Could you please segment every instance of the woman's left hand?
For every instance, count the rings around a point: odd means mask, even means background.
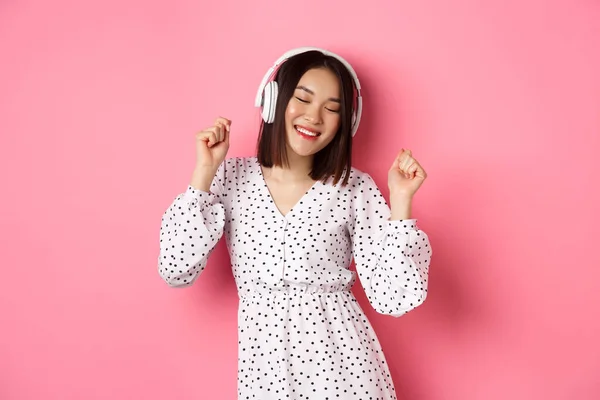
[[[406,149],[402,149],[394,161],[388,173],[388,184],[390,192],[390,195],[412,198],[427,177],[426,172],[412,155],[411,151]]]

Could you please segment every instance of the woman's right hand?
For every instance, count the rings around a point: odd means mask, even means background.
[[[214,125],[196,134],[196,167],[210,169],[216,171],[225,158],[229,148],[229,138],[231,121],[222,117],[218,117],[215,121]]]
[[[208,192],[215,175],[219,167],[225,158],[229,148],[229,141],[231,121],[222,117],[218,117],[215,121],[214,125],[196,134],[196,166],[193,173],[190,185],[200,190]]]

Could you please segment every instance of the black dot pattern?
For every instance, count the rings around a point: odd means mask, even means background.
[[[220,167],[208,193],[190,187],[177,197],[163,215],[160,234],[159,275],[172,287],[188,287],[201,274],[213,249],[224,234],[240,299],[238,315],[239,356],[238,365],[238,399],[322,399],[396,399],[395,389],[378,338],[351,291],[357,275],[348,268],[354,258],[357,272],[370,303],[377,312],[398,317],[421,305],[426,298],[431,250],[428,236],[416,227],[416,219],[390,221],[389,207],[370,175],[353,168],[347,187],[317,181],[285,216],[280,213],[272,199],[256,157],[227,159]]]

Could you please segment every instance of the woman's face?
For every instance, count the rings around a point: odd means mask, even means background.
[[[341,107],[340,100],[340,84],[337,77],[330,70],[323,68],[315,68],[307,71],[300,80],[287,106],[285,117],[287,141],[288,148],[300,156],[312,156],[325,147],[332,141],[340,125],[340,111]]]

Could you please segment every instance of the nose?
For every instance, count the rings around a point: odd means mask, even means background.
[[[307,107],[307,108],[304,116],[305,120],[314,124],[317,124],[321,122],[321,116],[319,107],[317,106],[311,105],[313,106]]]

